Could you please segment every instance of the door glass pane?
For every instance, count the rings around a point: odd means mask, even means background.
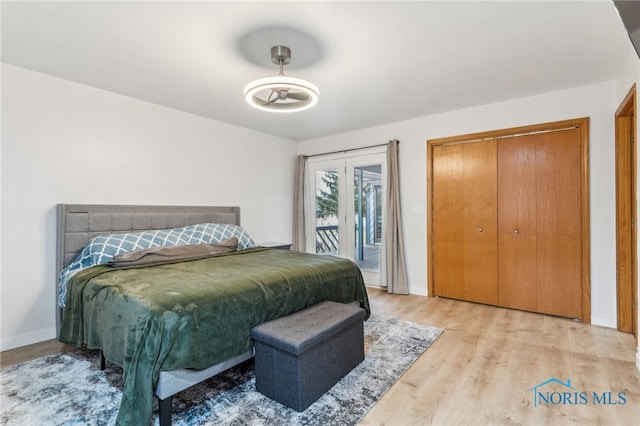
[[[380,246],[382,235],[382,165],[375,165],[354,167],[354,221],[355,243],[354,251],[356,263],[364,270],[379,271],[380,255]]]
[[[338,170],[334,169],[326,169],[315,172],[315,185],[316,191],[315,202],[315,240],[316,238],[315,252],[319,254],[328,254],[337,255],[339,251],[338,222],[339,195],[338,184]]]

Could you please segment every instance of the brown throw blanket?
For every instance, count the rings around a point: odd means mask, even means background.
[[[211,255],[231,252],[237,250],[238,240],[235,236],[219,243],[209,244],[186,245],[167,247],[156,247],[148,249],[124,253],[113,257],[106,265],[113,267],[118,267],[149,264],[162,261],[181,260],[191,260],[206,257]]]

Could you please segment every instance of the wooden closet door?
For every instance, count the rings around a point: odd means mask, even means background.
[[[464,299],[464,237],[462,224],[464,220],[464,149],[462,144],[458,145],[446,145],[434,147],[433,152],[432,208],[433,214],[433,278],[435,294],[440,296],[458,299]]]
[[[536,159],[537,219],[537,311],[567,317],[582,319],[581,298],[581,228],[580,188],[580,130],[572,129],[539,134],[535,136],[537,151]]]
[[[440,296],[491,304],[497,304],[497,251],[496,228],[497,224],[496,149],[496,140],[488,140],[481,142],[436,146],[433,151],[433,246],[434,252],[433,263],[434,271],[433,276],[435,293]]]
[[[536,285],[537,263],[536,240],[536,214],[537,206],[535,182],[536,148],[533,140],[527,136],[501,139],[498,143],[498,285],[498,305],[506,307],[536,311]]]
[[[482,303],[497,304],[498,297],[497,286],[497,160],[496,153],[497,143],[495,139],[485,141],[463,144],[464,150],[464,239],[464,292],[466,300]]]
[[[580,198],[580,130],[572,129],[520,136],[500,140],[498,147],[498,210],[499,304],[503,306],[581,319],[581,227]]]

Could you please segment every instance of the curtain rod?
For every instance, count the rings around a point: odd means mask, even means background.
[[[309,158],[311,157],[327,155],[340,153],[344,153],[352,151],[362,150],[377,147],[386,146],[389,144],[387,143],[383,143],[385,144],[380,144],[362,147],[356,148],[347,149],[335,151],[310,155],[306,155],[302,156],[305,158]]]

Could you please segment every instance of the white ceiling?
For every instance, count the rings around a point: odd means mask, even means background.
[[[14,2],[2,1],[2,61],[11,64],[153,103],[297,141],[413,118],[614,79],[632,47],[611,1],[396,2],[207,2]],[[292,62],[285,73],[312,81],[320,90],[320,102],[313,109],[292,114],[274,114],[253,109],[243,101],[243,86],[255,78],[277,74],[277,67],[270,62],[269,48],[280,43],[292,48]]]

